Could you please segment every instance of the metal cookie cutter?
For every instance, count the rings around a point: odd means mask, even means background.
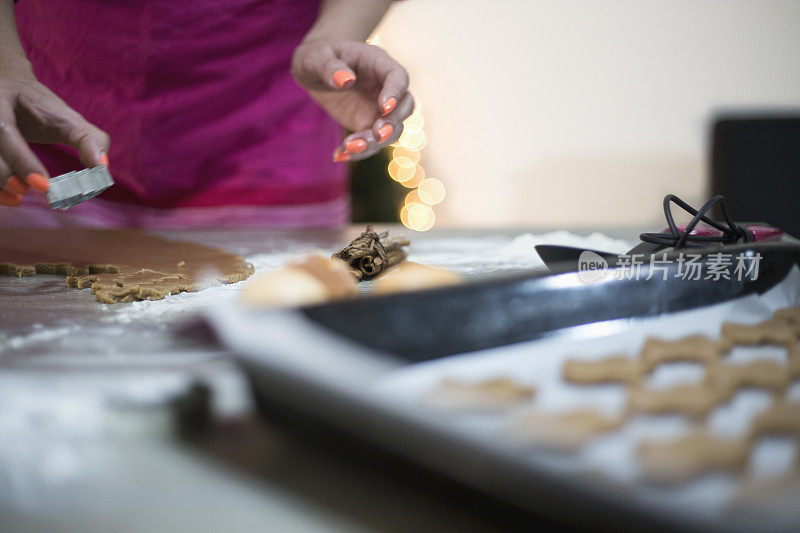
[[[46,195],[51,209],[66,210],[96,196],[112,185],[114,181],[106,166],[102,164],[93,168],[70,172],[50,179],[50,187]]]

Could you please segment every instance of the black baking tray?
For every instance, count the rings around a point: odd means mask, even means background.
[[[419,361],[536,339],[560,328],[626,317],[646,317],[708,305],[767,290],[784,278],[792,266],[800,261],[800,245],[790,241],[710,247],[690,252],[702,254],[706,263],[710,254],[760,254],[759,271],[755,279],[683,279],[677,275],[678,262],[669,263],[665,281],[661,272],[647,280],[648,270],[644,268],[639,279],[623,279],[602,283],[584,283],[575,278],[544,273],[418,292],[332,303],[303,309],[303,313],[313,321],[360,344],[413,361]]]

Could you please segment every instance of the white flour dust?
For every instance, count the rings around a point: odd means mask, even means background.
[[[583,236],[565,231],[556,231],[542,234],[522,234],[517,236],[441,237],[416,240],[409,248],[409,260],[432,266],[449,269],[462,274],[466,279],[541,271],[545,268],[533,247],[537,244],[554,244],[585,247],[618,253],[628,250],[633,243],[611,238],[598,232]],[[248,281],[227,285],[215,285],[198,292],[171,295],[161,300],[133,302],[102,306],[104,316],[99,320],[103,324],[164,324],[198,316],[211,303],[221,298],[233,298]],[[293,259],[308,253],[331,253],[325,250],[296,248],[287,251],[246,256],[247,261],[254,265],[256,274],[278,269]],[[66,327],[43,331],[32,329],[24,334],[0,340],[0,352],[9,348],[16,349],[45,340],[55,340],[60,336],[74,334],[74,328]],[[364,292],[370,292],[370,282],[364,282]]]

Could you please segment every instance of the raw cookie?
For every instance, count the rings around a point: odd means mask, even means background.
[[[332,259],[319,255],[311,255],[291,263],[281,270],[257,276],[247,284],[240,294],[241,302],[249,307],[255,308],[311,305],[353,296],[357,293],[356,282],[346,264],[338,259]]]
[[[623,425],[624,421],[622,417],[606,415],[591,409],[582,409],[560,414],[529,413],[518,419],[512,431],[513,436],[525,442],[539,445],[549,448],[566,451],[575,451],[583,446],[590,440],[602,434],[619,429]]]
[[[562,373],[565,380],[572,383],[584,384],[619,383],[632,384],[638,381],[642,372],[642,365],[636,360],[623,356],[613,356],[607,358],[596,360],[569,359],[564,362]]]
[[[451,271],[431,267],[412,262],[406,262],[385,273],[376,282],[374,292],[378,294],[384,294],[420,290],[458,284],[461,280],[459,275]]]
[[[614,356],[597,360],[566,360],[561,368],[565,381],[580,384],[616,382],[627,384],[628,406],[627,417],[635,413],[655,414],[677,413],[700,419],[705,417],[718,406],[730,400],[739,389],[750,387],[769,390],[775,398],[769,408],[755,416],[746,435],[734,440],[713,436],[703,424],[686,436],[675,441],[645,442],[639,446],[639,456],[645,472],[653,478],[670,481],[686,480],[709,471],[724,470],[740,471],[747,466],[751,449],[761,436],[773,434],[786,435],[800,441],[800,403],[782,399],[793,377],[800,376],[800,352],[797,341],[800,330],[800,307],[777,310],[772,319],[753,325],[727,323],[722,326],[722,339],[718,341],[702,336],[692,336],[672,341],[648,339],[639,354],[633,358]],[[678,385],[664,389],[645,388],[640,378],[660,364],[668,364],[677,361],[693,361],[705,365],[705,375],[700,384]],[[581,415],[576,417],[580,423],[568,419],[556,422],[531,418],[531,427],[537,428],[535,435],[541,442],[575,447],[593,434]],[[735,345],[774,345],[786,347],[788,354],[787,365],[764,358],[738,364],[727,361],[724,356]],[[785,477],[792,482],[800,481],[800,456]],[[575,426],[566,431],[562,428],[574,422]]]
[[[795,333],[800,337],[800,307],[792,307],[788,308],[780,309],[773,314],[773,318],[791,326]]]
[[[797,347],[798,337],[792,326],[783,319],[771,319],[755,324],[740,324],[727,322],[722,325],[722,339],[731,346],[736,345],[756,346],[761,345],[773,345],[784,346],[791,351]]]
[[[750,452],[750,445],[746,439],[726,439],[711,434],[703,430],[697,430],[684,437],[673,441],[646,441],[639,444],[638,453],[643,468],[647,476],[657,480],[670,482],[686,480],[705,473],[722,470],[729,471],[742,471],[747,465]]]
[[[756,416],[752,423],[751,430],[752,435],[779,434],[791,435],[800,440],[800,403],[777,400],[765,411]]]
[[[652,414],[681,413],[697,418],[702,418],[709,414],[718,404],[730,398],[733,390],[717,384],[700,384],[698,385],[677,385],[673,387],[664,389],[651,389],[638,385],[630,388],[628,394],[628,406],[631,411]]]
[[[680,361],[696,362],[704,364],[708,364],[720,358],[726,351],[724,344],[704,336],[694,335],[671,341],[654,338],[648,338],[642,349],[640,358],[649,372],[661,363]]]
[[[42,274],[67,275],[67,285],[81,289],[90,287],[99,302],[108,303],[161,299],[170,294],[197,291],[213,283],[233,283],[244,280],[253,273],[253,267],[241,257],[216,248],[188,242],[172,241],[134,230],[111,230],[80,228],[63,228],[59,229],[15,229],[7,231],[0,242],[0,275],[21,277]]]
[[[751,346],[772,345],[781,346],[786,349],[789,374],[795,377],[800,377],[800,345],[798,345],[798,331],[793,322],[795,314],[790,308],[775,311],[776,317],[759,323],[750,325],[730,323],[724,323],[722,327],[722,339],[730,347],[737,345]]]
[[[715,384],[725,390],[736,390],[746,387],[767,389],[777,393],[783,392],[789,384],[790,376],[785,365],[771,360],[758,359],[745,364],[733,364],[723,363],[709,367],[705,381],[711,386]]]
[[[430,403],[442,408],[455,408],[471,410],[492,410],[504,408],[519,402],[530,399],[535,395],[535,389],[505,377],[497,378],[474,382],[467,382],[448,378],[443,380],[427,398]]]

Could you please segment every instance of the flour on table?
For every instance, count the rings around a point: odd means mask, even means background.
[[[499,235],[426,239],[413,240],[409,250],[409,261],[454,271],[466,279],[544,271],[545,266],[532,247],[537,244],[554,244],[585,247],[618,253],[628,250],[634,243],[614,239],[599,233],[583,236],[565,231],[556,231],[540,234],[523,234],[513,237]],[[198,292],[189,292],[172,295],[160,300],[123,303],[105,307],[103,311],[106,315],[100,321],[105,324],[153,323],[162,324],[196,317],[211,303],[221,298],[232,298],[246,285],[246,281],[228,285],[215,285]],[[326,254],[331,251],[298,247],[278,253],[269,253],[246,256],[246,260],[254,266],[256,274],[276,270],[299,256],[314,252]],[[16,349],[41,340],[40,336],[29,333],[0,340],[0,352],[12,346]],[[372,282],[363,282],[359,284],[359,291],[367,293],[372,291]],[[46,334],[52,336],[58,333],[69,335],[75,332],[59,329]]]

